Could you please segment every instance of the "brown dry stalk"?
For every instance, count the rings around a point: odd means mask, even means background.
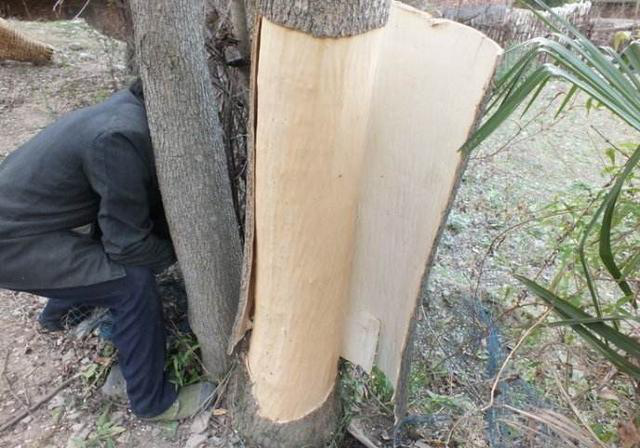
[[[516,413],[550,427],[560,435],[566,436],[583,444],[590,448],[594,448],[603,446],[598,439],[595,445],[590,435],[585,433],[569,419],[563,415],[549,410],[539,409],[535,413],[522,410],[503,403],[502,407]]]
[[[0,60],[4,59],[29,62],[44,63],[51,61],[54,50],[51,46],[40,42],[27,36],[14,28],[8,21],[0,18]]]
[[[553,376],[556,383],[563,397],[573,412],[580,422],[600,447],[606,448],[606,444],[602,443],[595,433],[580,413],[569,395],[565,389],[562,385],[558,375],[557,371],[553,370]]]
[[[37,410],[42,404],[46,403],[59,393],[61,391],[67,387],[81,376],[81,374],[76,374],[65,381],[41,399],[28,409],[5,422],[0,425],[0,433],[12,427],[23,419],[28,416],[33,412]]]

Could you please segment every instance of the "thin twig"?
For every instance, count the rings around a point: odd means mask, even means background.
[[[74,16],[72,20],[75,20],[79,18],[91,1],[92,0],[87,0],[83,6],[78,13]]]
[[[554,369],[553,372],[554,379],[563,397],[573,412],[580,422],[596,442],[600,446],[603,448],[608,448],[597,436],[590,426],[583,417],[580,413],[565,389],[562,385],[557,373]]]
[[[0,426],[0,433],[1,433],[10,428],[20,421],[28,416],[33,412],[37,410],[42,404],[46,403],[81,376],[80,374],[76,374],[62,383],[52,391],[37,402],[27,410],[19,414],[8,421],[4,423]]]
[[[54,4],[52,8],[53,11],[55,12],[57,8],[61,8],[60,7],[64,1],[65,0],[57,0]]]
[[[588,446],[594,446],[591,439],[587,437],[584,433],[581,433],[580,428],[576,427],[572,421],[560,414],[550,411],[537,410],[545,413],[541,415],[538,415],[531,412],[525,411],[503,403],[502,407],[516,413],[528,418],[546,425],[555,430],[558,434],[563,435],[583,443]]]
[[[5,380],[7,384],[10,393],[16,401],[18,401],[24,407],[28,409],[29,405],[20,397],[17,394],[13,389],[13,384],[10,380],[9,376],[7,374],[7,369],[9,358],[12,350],[7,350],[7,352],[4,361],[2,372],[2,376]]]
[[[509,362],[513,357],[529,334],[542,323],[551,312],[553,308],[549,308],[537,319],[535,323],[524,332],[513,349],[505,359],[494,380],[491,390],[489,403],[483,407],[469,411],[457,420],[449,431],[445,444],[446,447],[450,446],[451,439],[455,431],[462,421],[479,412],[485,412],[494,406],[495,398],[495,393],[503,372]]]

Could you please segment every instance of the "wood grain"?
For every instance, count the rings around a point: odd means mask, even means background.
[[[425,269],[431,254],[436,248],[434,243],[452,194],[457,172],[462,160],[459,150],[474,124],[476,112],[490,83],[501,48],[476,30],[451,21],[431,18],[426,14],[396,2],[385,30],[372,102],[365,162],[357,216],[358,222],[350,300],[351,309],[347,325],[357,325],[359,313],[368,312],[381,321],[381,327],[376,364],[395,386],[398,380],[403,350],[408,341],[409,324],[418,299],[421,281],[428,273]]]
[[[436,244],[463,165],[459,149],[472,128],[502,49],[474,29],[394,3],[387,26],[355,37],[323,40],[261,20],[255,91],[255,250],[244,266],[253,266],[252,290],[235,326],[239,329],[249,328],[249,309],[255,300],[254,325],[248,359],[248,370],[261,417],[282,423],[299,419],[321,406],[334,388],[339,355],[370,369],[374,362],[396,386],[409,340],[412,316],[435,253]]]

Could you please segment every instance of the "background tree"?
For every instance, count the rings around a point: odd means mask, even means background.
[[[209,374],[219,380],[229,367],[226,350],[237,303],[240,280],[241,250],[240,228],[235,211],[223,134],[212,89],[205,53],[204,28],[204,5],[203,1],[173,0],[151,2],[131,0],[137,61],[144,86],[145,100],[156,160],[158,176],[171,232],[182,270],[189,299],[189,315],[191,325],[200,342],[204,364]]]

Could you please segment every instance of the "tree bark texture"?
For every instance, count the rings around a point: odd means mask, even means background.
[[[260,3],[260,14],[277,24],[304,32],[317,37],[344,37],[357,35],[385,25],[388,19],[391,0],[263,0]]]
[[[226,349],[238,298],[241,256],[241,240],[229,177],[228,163],[205,53],[204,28],[204,4],[202,0],[131,0],[136,54],[144,86],[145,100],[156,160],[159,182],[176,251],[183,273],[189,301],[190,323],[199,340],[205,367],[211,376],[219,379],[229,367]]]
[[[260,416],[258,405],[252,394],[252,388],[247,386],[252,382],[245,367],[247,362],[243,360],[239,365],[230,385],[228,399],[233,408],[234,418],[234,428],[242,435],[246,447],[275,448],[309,448],[325,446],[338,435],[340,411],[340,407],[336,390],[333,391],[322,406],[302,418],[289,422],[276,424],[272,421]]]

